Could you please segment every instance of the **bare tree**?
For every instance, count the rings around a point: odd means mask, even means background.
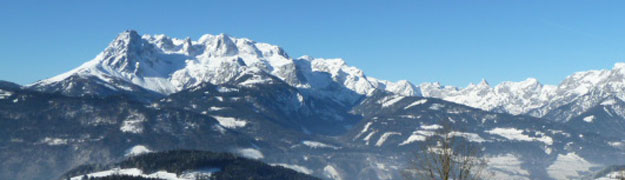
[[[465,140],[453,133],[452,127],[447,125],[435,132],[433,136],[428,137],[422,146],[421,151],[417,153],[415,162],[412,169],[408,169],[404,175],[407,179],[412,179],[451,180],[478,180],[485,179],[488,174],[486,174],[487,161],[482,156],[481,150],[476,146]]]

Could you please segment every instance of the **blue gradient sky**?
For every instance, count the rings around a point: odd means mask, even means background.
[[[0,1],[0,79],[26,84],[67,71],[96,56],[119,33],[127,29],[136,29],[139,33],[162,34],[180,38],[190,37],[195,39],[206,33],[214,34],[225,33],[238,37],[244,37],[281,46],[292,56],[308,55],[327,58],[338,57],[344,58],[348,64],[362,68],[369,76],[390,80],[407,79],[416,84],[427,81],[438,81],[447,85],[465,86],[471,82],[478,83],[483,77],[493,84],[508,80],[517,81],[534,77],[547,84],[558,83],[573,72],[594,69],[610,69],[615,62],[625,61],[625,1],[391,1],[249,1],[81,1]]]

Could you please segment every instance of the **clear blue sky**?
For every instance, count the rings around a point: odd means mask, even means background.
[[[538,78],[542,83],[553,84],[558,83],[573,72],[594,69],[610,69],[615,62],[625,61],[625,1],[415,1],[256,1],[78,1],[20,1],[0,1],[0,79],[26,84],[67,71],[96,56],[119,33],[127,29],[136,29],[139,33],[162,34],[180,38],[190,37],[196,39],[206,33],[214,34],[225,33],[238,37],[244,37],[281,46],[292,56],[308,55],[327,58],[338,57],[344,58],[348,63],[364,70],[367,75],[381,79],[394,80],[406,79],[416,83],[438,81],[447,85],[465,86],[471,82],[479,82],[483,77],[493,84],[508,80],[517,81],[532,77]]]

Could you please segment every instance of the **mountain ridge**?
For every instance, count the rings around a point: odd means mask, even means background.
[[[369,78],[359,69],[347,65],[343,59],[326,59],[303,56],[299,58],[290,58],[283,49],[277,46],[253,41],[245,38],[235,38],[224,34],[214,35],[205,34],[197,40],[171,38],[164,35],[146,35],[140,36],[135,30],[129,30],[119,34],[109,45],[105,50],[93,59],[70,71],[51,78],[39,81],[27,86],[34,89],[44,89],[48,86],[53,86],[67,80],[72,76],[87,77],[94,77],[103,81],[113,89],[128,89],[128,85],[135,85],[160,94],[166,95],[207,82],[215,84],[222,84],[230,82],[243,75],[262,71],[277,77],[294,87],[320,92],[325,96],[330,96],[334,99],[349,104],[353,104],[363,95],[370,93],[375,89],[381,87],[407,95],[416,95],[413,85],[406,81],[396,83]],[[261,83],[266,79],[258,79],[247,84]],[[109,82],[115,80],[121,81],[127,85]],[[334,93],[341,88],[340,93]]]
[[[439,98],[491,111],[503,112],[513,114],[525,114],[537,117],[542,117],[549,114],[549,112],[562,106],[581,100],[584,102],[593,102],[588,104],[578,103],[575,107],[576,111],[569,114],[552,118],[557,121],[568,121],[572,116],[578,115],[591,108],[598,105],[599,101],[608,97],[613,96],[622,99],[625,97],[625,92],[622,90],[625,85],[625,63],[616,63],[612,69],[606,70],[594,70],[577,72],[570,75],[558,85],[544,85],[534,78],[530,78],[519,82],[505,81],[493,87],[489,86],[471,84],[465,88],[458,88],[450,86],[442,86],[436,83],[423,83],[419,85],[424,96]]]
[[[130,29],[119,34],[102,53],[79,67],[66,73],[22,87],[0,82],[0,123],[3,131],[12,135],[0,139],[1,156],[9,159],[8,163],[0,163],[2,167],[27,166],[26,175],[14,173],[8,176],[36,179],[43,177],[46,172],[55,173],[88,160],[112,161],[124,152],[119,147],[147,147],[156,151],[168,150],[174,147],[237,153],[267,162],[306,167],[316,176],[339,179],[386,179],[399,178],[408,156],[442,124],[456,124],[464,127],[452,135],[483,147],[490,157],[500,162],[514,161],[514,167],[503,166],[503,174],[510,172],[521,179],[541,179],[582,176],[596,166],[608,165],[624,158],[620,152],[623,142],[618,127],[624,124],[625,115],[618,113],[625,105],[622,100],[625,64],[617,64],[613,70],[598,70],[574,73],[559,85],[544,85],[532,77],[520,82],[506,82],[492,86],[485,80],[462,89],[433,83],[423,83],[417,86],[408,81],[391,82],[366,76],[364,71],[349,65],[342,59],[326,59],[307,56],[292,59],[281,47],[223,34],[202,36],[198,40],[170,38],[164,35],[141,35]],[[57,158],[59,169],[46,169],[35,162]],[[609,126],[616,127],[600,133],[583,129],[588,122],[593,129]],[[55,153],[49,157],[26,157],[27,152]],[[584,164],[576,169],[566,169],[569,162]]]
[[[484,79],[478,84],[470,84],[464,88],[460,88],[427,82],[416,85],[406,80],[392,82],[371,77],[365,75],[364,71],[349,65],[342,59],[328,59],[306,56],[291,58],[281,47],[244,38],[237,38],[224,34],[213,35],[205,34],[197,40],[172,38],[165,35],[140,35],[134,30],[128,30],[119,34],[102,53],[77,68],[45,80],[38,81],[24,87],[41,91],[56,92],[72,96],[80,96],[79,90],[92,89],[91,94],[130,94],[134,91],[153,92],[156,97],[170,94],[207,82],[218,85],[234,81],[241,76],[250,75],[254,76],[260,72],[265,72],[286,82],[290,85],[315,96],[328,98],[348,106],[355,105],[362,97],[369,96],[377,89],[405,96],[417,96],[438,98],[490,111],[503,112],[516,115],[525,114],[537,117],[547,116],[551,111],[584,98],[591,99],[596,102],[609,96],[625,99],[625,81],[625,63],[616,63],[612,70],[593,70],[574,73],[557,85],[544,85],[533,77],[520,82],[506,81],[493,86]],[[596,103],[585,104],[577,103],[575,112],[554,118],[557,121],[565,121],[597,105]],[[83,79],[95,78],[102,82],[97,85],[78,85],[70,78]],[[262,78],[244,82],[240,85],[247,86],[268,81]],[[141,99],[156,99],[153,97],[141,97]]]

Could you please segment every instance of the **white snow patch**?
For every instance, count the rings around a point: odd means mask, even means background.
[[[449,132],[449,135],[454,136],[459,136],[464,138],[468,140],[468,141],[481,143],[482,142],[486,142],[486,140],[481,137],[477,134],[475,133],[461,132],[455,131],[451,131],[453,132]]]
[[[222,170],[219,168],[209,168],[207,169],[203,169],[186,172],[183,172],[183,174],[179,176],[180,179],[189,180],[205,179],[207,177],[211,177],[212,175],[213,174],[218,172]]]
[[[423,104],[427,102],[427,99],[422,99],[417,101],[416,101],[412,103],[405,107],[404,108],[404,109],[408,109],[415,106]]]
[[[617,141],[615,142],[608,142],[608,146],[609,145],[616,148],[623,148],[624,146],[623,142],[619,142]]]
[[[588,123],[594,122],[592,121],[596,118],[595,117],[594,115],[589,115],[591,116],[587,116],[583,118],[583,122],[584,121]]]
[[[421,134],[428,137],[431,136],[435,135],[436,133],[437,132],[426,130],[416,130],[418,131],[414,131],[413,134]]]
[[[432,136],[436,133],[432,131],[422,130],[418,130],[416,131],[415,131],[405,140],[401,143],[398,145],[401,146],[412,143],[416,141],[424,141],[428,138],[426,137]]]
[[[568,137],[572,136],[570,134],[565,132],[561,130],[557,130],[549,129],[550,130],[547,130],[553,134],[560,134],[564,136]]]
[[[389,137],[392,135],[401,135],[401,133],[397,132],[387,132],[383,134],[378,140],[375,145],[379,147],[383,145],[383,144],[388,138]]]
[[[406,140],[399,144],[401,146],[412,143],[416,141],[425,141],[427,137],[423,135],[417,134],[413,134],[406,139]]]
[[[142,133],[144,129],[142,123],[143,122],[147,121],[147,119],[143,114],[136,112],[130,112],[130,114],[127,119],[123,121],[121,126],[120,127],[120,131],[121,131],[125,133],[133,133],[137,134]]]
[[[52,146],[60,145],[64,145],[68,143],[68,141],[67,139],[57,138],[45,137],[40,143],[46,144]]]
[[[470,110],[462,108],[450,108],[452,109],[448,109],[447,112],[447,113],[452,114],[459,114],[466,113],[470,112]]]
[[[264,157],[264,155],[259,150],[251,148],[244,148],[236,150],[237,153],[245,157],[253,159],[263,159]]]
[[[237,92],[239,91],[238,89],[225,87],[221,86],[217,88],[217,91],[221,93]]]
[[[219,111],[225,109],[225,107],[210,107],[210,110],[213,111]]]
[[[557,179],[565,179],[581,177],[585,172],[588,173],[590,168],[597,166],[597,165],[591,163],[574,153],[569,153],[565,155],[559,154],[554,163],[547,168],[547,172],[550,177]]]
[[[360,133],[364,133],[364,132],[368,131],[369,128],[372,124],[372,122],[367,122],[364,127],[361,131]]]
[[[448,120],[453,123],[457,123],[456,122],[453,118],[449,117],[448,116]]]
[[[546,148],[544,150],[546,154],[551,154],[552,152],[552,148],[548,147],[544,147]]]
[[[437,103],[433,103],[429,108],[431,110],[441,110],[439,109],[444,108],[444,105],[442,104]]]
[[[487,157],[488,165],[488,171],[493,172],[493,177],[489,178],[496,179],[505,179],[524,180],[528,180],[529,172],[521,167],[522,162],[519,158],[512,154],[503,155]]]
[[[621,179],[625,178],[625,170],[621,170],[623,171],[617,171],[611,172],[602,177],[595,179],[596,180],[623,180]]]
[[[354,140],[359,137],[364,133],[367,131],[368,131],[369,128],[372,124],[372,122],[367,122],[364,127],[361,131],[361,132],[357,134],[354,138]]]
[[[144,121],[140,119],[136,119],[132,120],[129,120],[123,121],[122,125],[119,130],[125,133],[130,133],[139,134],[143,132],[143,127],[141,123]]]
[[[299,93],[297,93],[297,97],[298,101],[300,104],[303,103],[304,103],[304,97]]]
[[[211,116],[216,119],[219,123],[220,124],[225,127],[235,129],[233,128],[245,127],[248,121],[238,120],[235,118],[231,117],[215,116]]]
[[[335,180],[342,180],[342,178],[338,172],[334,167],[330,165],[326,165],[323,170],[324,170],[324,175],[329,178]]]
[[[130,168],[126,169],[114,168],[114,169],[97,172],[86,174],[86,176],[90,178],[105,177],[113,175],[125,175],[138,176],[143,175],[142,171],[140,169],[136,168]],[[71,180],[81,180],[83,176],[83,175],[79,176],[76,176],[71,178]]]
[[[608,113],[609,116],[614,116],[607,107],[603,107],[603,110],[607,113]]]
[[[417,119],[421,116],[409,115],[400,115],[401,118],[412,119]]]
[[[362,139],[365,141],[367,142],[364,144],[369,145],[370,138],[378,131],[373,131],[371,132],[366,136]]]
[[[134,156],[138,155],[153,152],[145,146],[141,145],[136,145],[131,148],[127,150],[126,151],[125,156]]]
[[[616,101],[614,99],[610,99],[605,101],[604,100],[601,104],[600,102],[600,105],[607,106],[616,104]]]
[[[0,91],[0,99],[4,99],[11,96],[12,94],[12,92],[1,90]]]
[[[249,87],[251,87],[257,84],[266,84],[272,81],[270,80],[272,79],[262,79],[259,77],[256,78],[258,79],[248,79],[243,82],[239,83],[239,85]],[[258,75],[253,75],[256,76]]]
[[[315,141],[304,141],[301,143],[309,147],[314,148],[324,148],[339,149],[339,147],[334,146],[319,142]]]
[[[527,135],[523,134],[523,130],[521,130],[513,128],[496,128],[486,131],[487,133],[501,136],[509,140],[524,141],[539,141],[544,143],[548,145],[552,145],[554,140],[550,137],[543,134],[542,136],[538,137],[531,137]]]
[[[435,130],[443,128],[442,127],[442,126],[437,124],[433,124],[431,125],[423,125],[419,126],[422,128],[420,129],[431,130]]]
[[[307,174],[309,175],[313,173],[313,171],[303,166],[297,165],[288,164],[280,163],[275,163],[270,165],[275,166],[279,166],[294,170],[301,173]]]
[[[185,173],[180,176],[176,174],[165,171],[158,171],[154,173],[150,174],[144,174],[143,171],[137,168],[126,168],[128,169],[113,168],[113,169],[97,172],[86,174],[89,178],[105,177],[113,175],[120,175],[137,176],[145,178],[154,178],[168,180],[194,180],[199,175],[203,175],[210,176],[212,173],[220,171],[217,169],[207,171],[189,172]],[[72,177],[71,176],[70,180],[81,180],[84,175]]]
[[[404,98],[406,97],[403,96],[397,96],[393,97],[393,98],[389,100],[385,100],[382,105],[383,109],[385,107],[388,107],[400,101]]]

